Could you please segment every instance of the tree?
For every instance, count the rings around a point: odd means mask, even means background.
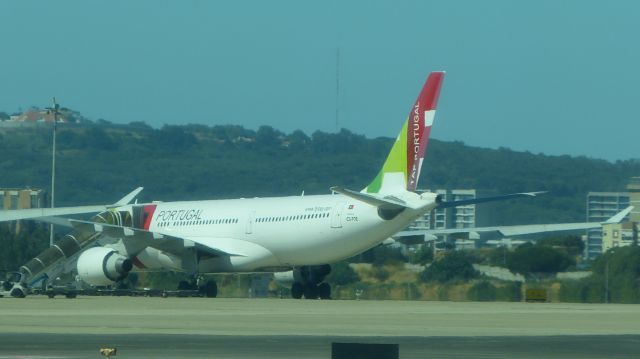
[[[576,264],[571,257],[561,251],[544,245],[533,245],[529,243],[521,246],[507,256],[507,268],[513,272],[519,273],[525,275],[529,275],[533,273],[547,273],[545,274],[555,273],[566,270],[570,266]]]
[[[143,121],[131,121],[128,126],[134,129],[140,130],[149,131],[153,130],[153,128],[145,122]]]
[[[592,267],[593,274],[589,277],[581,280],[563,283],[560,292],[560,299],[564,301],[577,302],[600,303],[607,301],[614,303],[640,303],[640,247],[634,246],[611,249],[596,259]]]
[[[433,259],[433,249],[425,245],[421,245],[419,249],[412,254],[409,259],[410,263],[424,265],[431,262]]]
[[[48,247],[48,242],[49,234],[39,225],[24,225],[28,222],[22,221],[23,225],[20,234],[17,234],[10,229],[10,225],[4,223],[0,224],[0,269],[10,271],[17,271],[19,267],[37,255]]]
[[[261,148],[277,148],[280,144],[280,140],[283,135],[281,132],[277,131],[270,126],[261,126],[256,133],[256,145]]]
[[[468,257],[467,254],[462,251],[450,251],[441,259],[434,262],[421,273],[420,279],[425,282],[431,282],[433,281],[443,283],[460,280],[461,281],[466,281],[478,276],[478,272],[473,267],[472,263]]]
[[[95,126],[89,128],[87,135],[89,146],[99,150],[112,151],[117,149],[117,145],[103,128]]]
[[[165,125],[158,131],[151,132],[154,136],[156,146],[172,150],[186,150],[192,147],[197,141],[193,134],[186,132],[182,126]]]
[[[296,130],[285,138],[289,141],[289,148],[297,151],[302,150],[306,148],[310,142],[310,138],[306,134],[300,130]]]
[[[563,250],[567,254],[572,256],[581,255],[584,249],[584,243],[579,236],[572,235],[565,236],[561,236],[545,238],[537,242],[540,245],[552,247]]]

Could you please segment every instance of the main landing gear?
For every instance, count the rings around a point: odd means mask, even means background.
[[[331,299],[331,287],[328,283],[324,282],[317,285],[312,283],[303,284],[299,282],[294,282],[291,288],[291,292],[292,298],[297,299],[302,299],[303,297],[306,299]]]
[[[217,297],[218,288],[215,280],[210,279],[206,279],[200,276],[195,279],[187,280],[183,280],[178,283],[178,291],[197,291],[203,297],[213,298]]]
[[[306,266],[300,267],[294,275],[296,279],[293,283],[291,289],[291,294],[292,298],[297,299],[305,298],[306,299],[331,299],[331,287],[329,283],[323,282],[326,276],[330,273],[331,269],[330,265],[323,265],[319,266]]]

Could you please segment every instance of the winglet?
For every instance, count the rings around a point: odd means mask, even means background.
[[[629,206],[615,215],[610,218],[606,221],[603,223],[607,224],[620,223],[634,208],[634,206]]]
[[[129,204],[143,189],[143,187],[138,187],[130,193],[115,203],[114,202],[113,207],[122,206]]]

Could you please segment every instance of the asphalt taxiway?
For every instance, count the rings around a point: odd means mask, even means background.
[[[640,345],[640,306],[636,305],[424,302],[390,301],[313,301],[276,299],[80,297],[75,299],[36,297],[29,297],[24,299],[0,298],[0,358],[83,358],[97,356],[99,346],[118,346],[118,358],[191,358],[204,357],[227,358],[329,358],[331,342],[400,343],[400,358],[542,358],[636,358]]]

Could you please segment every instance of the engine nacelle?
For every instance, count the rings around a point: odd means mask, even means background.
[[[125,278],[132,269],[132,261],[111,248],[99,247],[94,247],[83,252],[79,257],[77,261],[77,268],[78,274],[83,281],[94,286],[104,286],[112,284],[117,281]]]
[[[289,287],[296,281],[295,277],[294,272],[292,269],[291,271],[281,272],[277,272],[273,273],[274,279],[276,283],[284,287]]]

